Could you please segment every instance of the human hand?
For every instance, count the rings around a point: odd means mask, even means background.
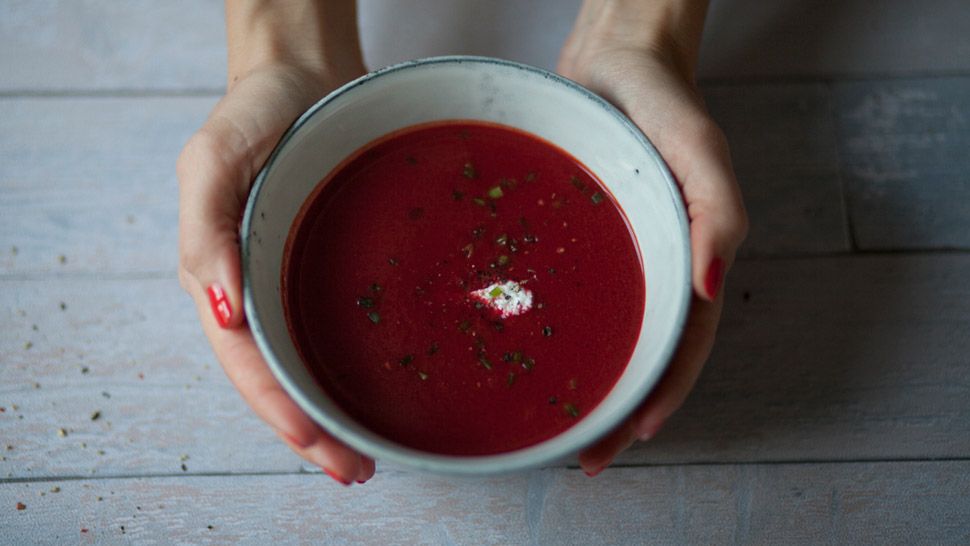
[[[625,422],[578,456],[581,467],[590,476],[598,474],[635,441],[651,439],[686,399],[711,351],[723,302],[722,289],[724,278],[747,231],[747,219],[725,137],[707,113],[693,79],[694,67],[706,2],[671,0],[653,3],[587,0],[561,55],[558,72],[599,93],[627,114],[658,149],[680,186],[690,222],[693,298],[681,341],[666,373],[645,401]],[[659,6],[669,10],[657,16],[651,9]]]
[[[334,479],[346,485],[371,479],[375,471],[375,461],[357,454],[321,429],[293,402],[273,376],[258,349],[244,318],[238,235],[239,225],[254,177],[286,129],[301,113],[333,88],[365,72],[354,34],[350,52],[339,57],[340,62],[311,62],[314,52],[286,53],[278,35],[271,46],[241,42],[237,34],[253,35],[254,25],[266,32],[266,26],[292,27],[289,21],[254,21],[255,15],[246,12],[251,3],[226,3],[230,43],[229,84],[226,95],[217,104],[201,129],[189,140],[178,159],[177,172],[180,184],[179,218],[180,284],[194,299],[203,329],[226,373],[251,408],[300,456],[325,470]],[[284,9],[270,15],[286,17],[290,12]]]

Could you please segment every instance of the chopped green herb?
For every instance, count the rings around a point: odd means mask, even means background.
[[[504,325],[500,322],[493,322],[493,326],[496,331],[499,332],[503,332],[504,330]]]
[[[480,355],[478,359],[482,366],[488,370],[492,370],[492,365],[489,359],[483,355]]]
[[[600,204],[602,202],[604,198],[602,194],[598,192],[597,192],[593,194],[592,194],[590,198],[593,204],[596,205]]]
[[[503,197],[504,193],[501,186],[495,186],[489,189],[487,193],[489,197],[493,199],[497,199]]]
[[[534,368],[535,362],[533,358],[529,357],[525,357],[522,362],[522,366],[526,371],[530,371]]]
[[[467,244],[462,250],[466,258],[470,258],[472,256],[474,249],[474,245],[471,243]]]
[[[471,326],[470,322],[468,320],[464,320],[459,323],[458,328],[460,331],[464,332],[468,332]]]
[[[516,351],[512,353],[512,361],[517,362],[518,362],[522,361],[523,353],[520,351]]]
[[[484,304],[482,302],[478,301],[477,300],[474,304],[474,306],[476,309],[480,309],[484,308]]]
[[[512,353],[510,352],[505,352],[503,356],[503,361],[507,362],[511,362],[512,360]]]
[[[507,385],[510,387],[514,384],[516,379],[516,375],[513,373],[511,371],[508,375],[507,380]]]
[[[477,205],[484,207],[486,206],[486,203],[484,199],[475,197],[471,200]]]
[[[485,231],[485,227],[483,226],[478,226],[472,230],[472,235],[475,240],[479,240],[482,236]]]
[[[388,259],[388,263],[392,266],[396,266],[400,263],[397,260],[392,257]]]
[[[537,175],[534,171],[530,171],[525,177],[526,181],[530,182],[535,180]]]
[[[556,272],[555,268],[550,267],[549,269],[548,267],[548,273],[551,274],[555,274]]]
[[[586,189],[585,185],[579,178],[575,176],[571,176],[570,180],[571,184],[575,187],[581,192],[585,193]]]
[[[367,315],[368,317],[372,323],[377,324],[380,322],[380,315],[376,312],[371,312]]]
[[[570,403],[565,403],[563,406],[564,411],[571,417],[575,418],[579,416],[580,413],[576,406]]]
[[[546,337],[551,337],[553,333],[552,328],[549,326],[545,326],[542,330],[542,335]]]
[[[414,357],[413,355],[409,354],[403,357],[399,360],[399,364],[402,366],[407,366],[413,361]]]
[[[463,199],[464,195],[464,193],[460,191],[456,190],[454,190],[452,194],[452,196],[455,201],[459,201]]]
[[[495,243],[499,245],[504,246],[507,244],[508,240],[508,235],[504,233],[500,235],[495,239]]]
[[[533,244],[538,242],[538,240],[537,236],[529,234],[523,236],[523,241],[527,243]]]
[[[510,258],[506,255],[500,255],[497,260],[497,264],[501,267],[508,265]]]
[[[432,343],[427,352],[429,356],[433,355],[437,353],[439,349],[439,344],[438,346],[437,342],[432,342]]]
[[[382,291],[382,287],[378,284],[377,283],[373,283],[370,287],[371,291],[376,293]]]
[[[427,373],[419,371],[418,374],[419,378],[423,381],[428,379],[428,377],[429,377]]]
[[[550,396],[548,400],[550,405],[554,405],[557,404],[557,398],[554,396]]]
[[[489,296],[494,299],[503,294],[503,290],[500,286],[496,286],[490,291],[489,292]]]
[[[577,388],[577,379],[573,378],[569,380],[568,384],[568,388],[571,390],[576,390]]]
[[[500,182],[500,183],[503,188],[510,189],[514,189],[517,185],[517,183],[515,179],[511,179],[503,178]]]
[[[361,307],[371,309],[374,305],[374,299],[369,297],[358,297],[357,304]]]
[[[463,172],[463,176],[468,179],[473,179],[477,178],[477,172],[474,166],[471,162],[464,163]]]

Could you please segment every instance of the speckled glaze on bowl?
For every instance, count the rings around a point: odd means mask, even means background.
[[[574,454],[619,424],[649,393],[665,369],[679,339],[690,304],[690,252],[687,220],[679,189],[656,150],[630,120],[606,101],[574,82],[538,68],[502,60],[477,57],[437,57],[403,63],[371,73],[341,87],[310,108],[287,131],[257,177],[246,208],[241,230],[245,312],[254,338],[277,379],[303,410],[341,441],[372,458],[430,471],[466,474],[501,473],[544,465]],[[499,123],[532,133],[563,148],[594,172],[622,207],[634,231],[645,271],[646,304],[640,337],[631,361],[618,382],[602,403],[571,428],[556,437],[527,448],[496,455],[463,457],[425,453],[388,441],[356,423],[325,395],[301,361],[288,332],[280,290],[283,250],[292,222],[304,201],[322,178],[355,150],[392,131],[424,122],[463,119]]]

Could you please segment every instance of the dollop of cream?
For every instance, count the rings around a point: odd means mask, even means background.
[[[503,319],[523,314],[531,309],[533,304],[533,293],[521,283],[509,280],[501,283],[494,283],[479,290],[472,291],[470,295],[473,299],[498,312],[499,316]]]

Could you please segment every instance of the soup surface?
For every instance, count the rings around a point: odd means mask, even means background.
[[[541,442],[571,427],[597,406],[622,374],[637,341],[644,311],[644,284],[639,255],[624,215],[598,181],[567,153],[531,135],[501,125],[456,121],[410,127],[371,143],[332,172],[308,200],[291,230],[284,259],[283,298],[290,332],[299,352],[321,387],[349,415],[369,429],[397,443],[433,453],[456,455],[484,455],[511,451]]]

